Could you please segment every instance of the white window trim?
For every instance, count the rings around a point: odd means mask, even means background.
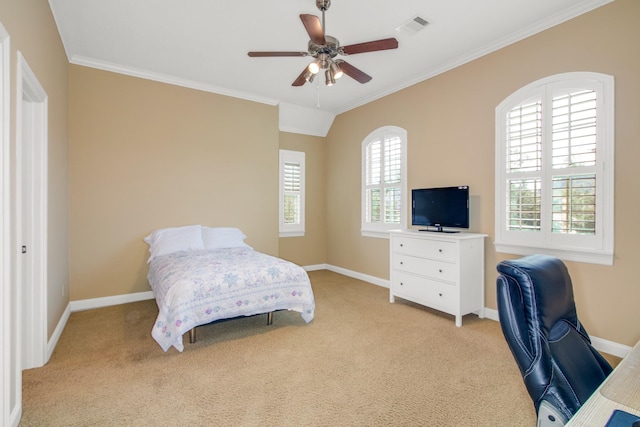
[[[524,255],[543,253],[566,260],[607,265],[612,265],[614,256],[614,119],[614,77],[604,74],[588,72],[574,72],[554,75],[534,82],[516,91],[496,107],[496,127],[495,236],[496,252]],[[537,239],[533,242],[526,232],[508,231],[504,226],[506,219],[506,177],[504,141],[506,133],[505,114],[515,106],[536,95],[542,95],[543,99],[550,96],[551,90],[559,85],[566,87],[568,83],[575,83],[583,87],[592,87],[598,91],[597,179],[598,190],[596,236],[588,242],[571,242],[564,239]]]
[[[286,150],[279,150],[279,237],[301,237],[305,235],[305,177],[306,173],[305,162],[305,152]],[[284,219],[284,166],[285,162],[297,163],[300,164],[301,173],[300,192],[301,199],[300,208],[300,224],[285,224]]]
[[[361,235],[365,237],[384,238],[389,239],[390,230],[407,229],[408,202],[407,195],[407,131],[401,127],[393,126],[385,126],[377,129],[372,132],[363,140],[361,148]],[[400,224],[373,224],[366,221],[367,214],[366,209],[366,172],[367,168],[366,161],[366,149],[368,144],[372,141],[388,133],[397,134],[401,139],[402,148],[401,163],[402,170],[401,175],[401,203]]]

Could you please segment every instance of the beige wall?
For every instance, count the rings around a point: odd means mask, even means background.
[[[324,138],[284,132],[280,132],[280,148],[283,149],[304,152],[306,172],[305,177],[305,193],[306,197],[305,212],[305,236],[280,238],[279,256],[300,265],[305,266],[324,264],[326,260],[326,175],[327,171],[326,162],[326,143]]]
[[[494,133],[495,107],[506,97],[519,88],[535,80],[558,73],[574,71],[591,71],[614,75],[616,87],[616,152],[615,259],[613,267],[571,262],[567,263],[574,281],[575,292],[580,318],[592,335],[626,345],[632,345],[640,339],[640,282],[638,278],[638,251],[635,246],[640,237],[637,213],[640,208],[640,180],[636,163],[640,155],[639,135],[640,59],[638,52],[640,4],[637,0],[620,0],[460,67],[337,117],[327,138],[327,182],[328,205],[341,207],[340,212],[327,209],[327,263],[377,277],[388,278],[388,240],[360,237],[360,143],[372,130],[385,125],[396,125],[408,130],[408,171],[409,187],[469,184],[471,188],[471,231],[490,234],[486,241],[486,306],[496,309],[495,266],[500,259],[515,257],[495,252],[493,244],[494,226]]]
[[[278,255],[278,154],[279,138],[277,108],[262,104],[72,65],[69,69],[70,201],[70,292],[72,300],[110,296],[150,290],[146,279],[148,248],[142,239],[155,228],[193,224],[239,227],[248,236],[247,243],[265,253]]]
[[[0,20],[10,36],[11,50],[10,66],[11,78],[11,149],[12,187],[16,182],[15,148],[16,134],[16,80],[17,52],[21,52],[24,58],[47,94],[48,114],[48,241],[47,280],[49,291],[47,296],[48,316],[48,335],[52,334],[68,302],[68,217],[67,108],[67,59],[48,3],[36,0],[20,1],[7,1],[0,2]],[[24,243],[15,242],[15,248]],[[15,226],[11,229],[15,234]]]

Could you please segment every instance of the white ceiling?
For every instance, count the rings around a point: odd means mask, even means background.
[[[309,38],[299,18],[300,13],[322,15],[312,0],[49,0],[69,61],[73,63],[275,105],[282,103],[318,110],[331,117],[438,74],[610,2],[611,0],[334,0],[326,14],[326,34],[337,37],[342,46],[395,36],[399,43],[398,49],[352,55],[343,58],[374,78],[364,85],[346,76],[331,87],[324,85],[324,75],[301,87],[291,87],[292,83],[310,61],[309,57],[249,58],[247,51],[306,51]],[[430,24],[412,36],[399,33],[396,28],[417,15],[427,20]]]

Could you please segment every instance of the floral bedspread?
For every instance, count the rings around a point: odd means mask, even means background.
[[[247,248],[229,248],[225,249],[183,251],[158,257],[151,261],[147,277],[159,308],[159,313],[151,334],[165,352],[173,345],[178,351],[183,351],[183,334],[193,327],[221,319],[251,315],[286,309],[298,312],[307,323],[314,318],[315,301],[309,278],[304,269],[290,262]]]

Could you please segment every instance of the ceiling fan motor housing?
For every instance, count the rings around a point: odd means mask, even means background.
[[[331,4],[331,0],[316,0],[316,5],[319,10],[324,11],[328,10]]]
[[[325,35],[325,45],[320,45],[309,41],[308,45],[308,49],[309,55],[317,58],[322,55],[326,58],[333,58],[338,55],[340,46],[339,41],[335,38],[331,36]]]

